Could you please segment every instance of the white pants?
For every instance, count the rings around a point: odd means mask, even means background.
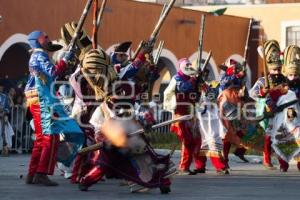
[[[0,120],[0,149],[3,149],[3,138],[4,140],[3,136],[5,137],[5,141],[6,141],[8,147],[11,148],[12,146],[12,137],[14,134],[14,132],[9,122],[5,123],[4,128],[4,134],[2,134],[2,130],[3,120]]]

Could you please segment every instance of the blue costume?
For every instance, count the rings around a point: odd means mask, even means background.
[[[27,179],[27,183],[32,184],[35,177],[35,183],[38,183],[46,185],[57,185],[57,183],[50,181],[46,175],[53,175],[58,153],[57,155],[59,140],[59,134],[69,134],[65,137],[65,141],[69,140],[72,144],[73,151],[81,148],[83,141],[83,134],[76,122],[68,117],[59,101],[55,96],[55,93],[53,83],[58,74],[62,73],[67,67],[67,61],[73,56],[72,52],[68,52],[62,60],[61,60],[55,65],[51,62],[46,50],[53,51],[58,49],[56,45],[52,45],[46,34],[40,31],[34,31],[28,35],[29,43],[33,51],[29,63],[30,76],[25,89],[25,94],[27,99],[27,103],[32,114],[34,123],[36,138],[32,152]],[[66,165],[70,165],[76,153],[72,153],[62,156],[62,152],[58,155],[62,157],[61,161]]]
[[[239,78],[237,78],[235,74],[233,75],[226,75],[225,73],[221,75],[220,82],[220,87],[222,91],[230,87],[235,87],[235,86],[239,87],[243,85],[243,80]]]

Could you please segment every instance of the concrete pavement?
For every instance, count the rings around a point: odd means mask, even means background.
[[[26,185],[24,181],[26,175],[27,167],[30,155],[12,155],[9,157],[0,157],[0,199],[3,200],[53,200],[81,200],[86,199],[90,200],[109,199],[128,199],[132,200],[137,199],[172,199],[176,200],[183,199],[217,200],[226,199],[230,200],[239,199],[247,200],[266,199],[279,200],[286,199],[298,199],[300,194],[300,172],[296,171],[296,166],[292,165],[288,173],[282,173],[278,170],[272,171],[265,170],[261,164],[251,163],[249,164],[237,162],[238,160],[231,156],[231,175],[227,176],[221,176],[216,174],[209,164],[207,173],[194,176],[175,176],[173,180],[172,191],[169,195],[161,195],[158,189],[139,194],[133,194],[129,192],[129,188],[125,186],[121,187],[118,180],[108,180],[99,183],[91,188],[89,192],[83,192],[79,191],[76,185],[72,185],[57,172],[53,179],[59,182],[60,186],[56,187],[46,187],[42,186]],[[174,156],[175,162],[179,162],[177,156]],[[250,159],[260,159],[255,157],[247,157]]]

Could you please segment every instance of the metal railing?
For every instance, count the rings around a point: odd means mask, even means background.
[[[32,129],[31,129],[29,121],[27,121],[25,115],[26,111],[24,107],[20,105],[15,105],[15,106],[11,108],[10,119],[11,120],[9,120],[14,132],[13,140],[12,142],[13,146],[12,146],[11,150],[20,153],[24,152],[28,152],[31,150],[33,142],[31,135],[32,135]]]
[[[155,116],[156,114],[155,118],[157,122],[158,123],[159,123],[173,119],[172,118],[172,113],[168,111],[164,110],[161,110],[155,113]],[[166,126],[165,126],[155,129],[154,132],[165,133],[169,133],[170,131],[170,126],[172,125],[168,125]]]
[[[10,120],[9,121],[13,129],[14,133],[12,144],[11,151],[15,151],[19,153],[25,153],[29,152],[32,148],[33,144],[33,140],[32,137],[33,131],[30,126],[30,122],[26,120],[25,113],[26,115],[26,111],[24,107],[20,105],[15,105],[11,110],[10,116]],[[157,121],[157,123],[160,123],[171,119],[173,114],[169,112],[164,110],[160,110],[159,112],[156,112],[155,117]],[[168,126],[161,127],[154,130],[154,132],[163,133],[169,133],[170,131],[170,125],[166,125]]]

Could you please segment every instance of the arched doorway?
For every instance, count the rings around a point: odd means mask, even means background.
[[[28,72],[28,64],[30,57],[29,49],[30,49],[29,45],[26,43],[19,42],[19,43],[12,44],[9,48],[7,48],[5,52],[4,52],[0,61],[0,77],[4,77],[8,79],[9,81],[13,83],[21,81],[27,78]]]
[[[217,80],[216,73],[215,75],[214,70],[212,64],[209,62],[206,67],[205,70],[208,70],[209,73],[208,74],[206,81],[210,81]],[[204,64],[206,60],[204,59],[201,60],[202,65],[201,65],[203,68],[203,64]]]
[[[28,72],[28,63],[30,56],[29,50],[30,48],[28,44],[27,35],[19,33],[16,33],[11,36],[1,45],[0,50],[0,77],[2,78],[6,77],[8,82],[12,83],[11,84],[19,82],[23,80],[26,81]]]

